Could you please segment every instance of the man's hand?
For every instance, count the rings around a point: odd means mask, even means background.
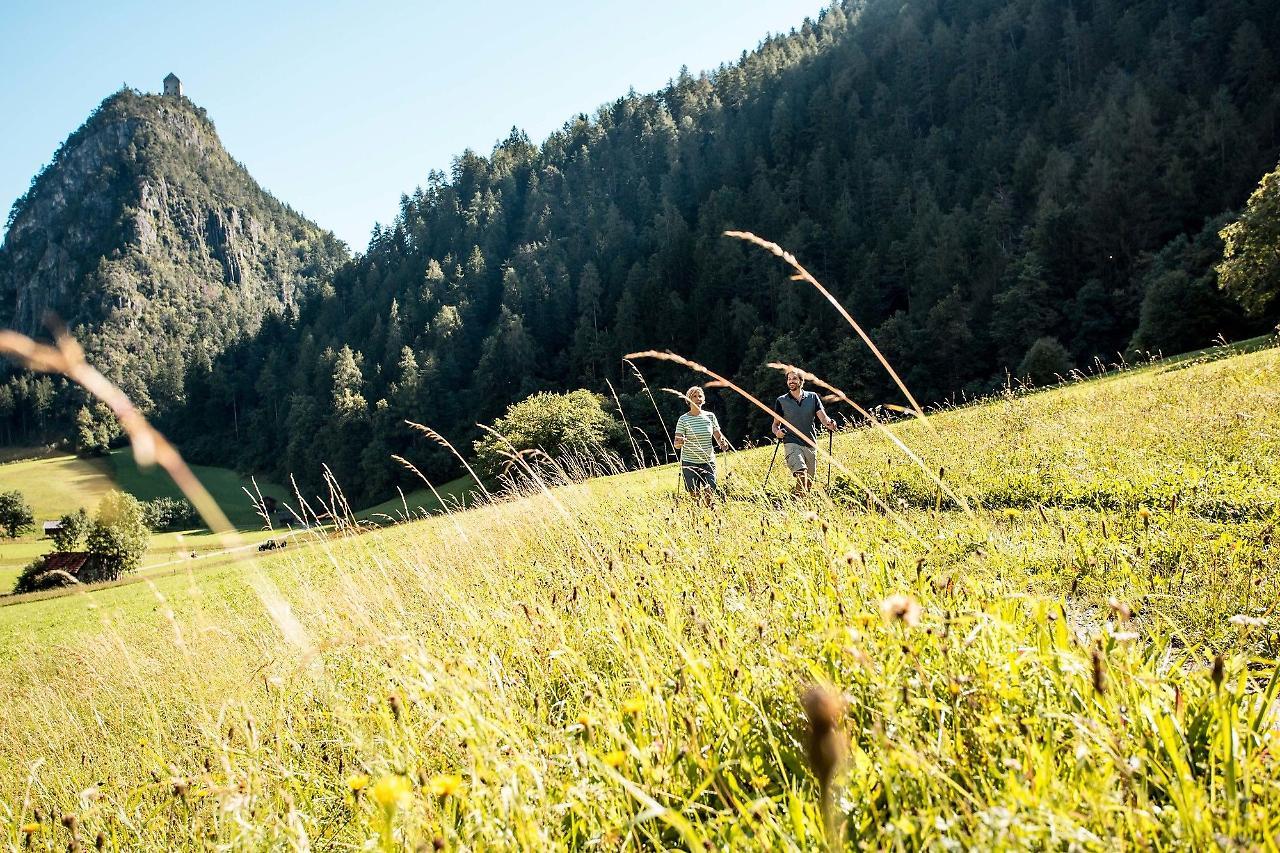
[[[837,430],[837,426],[836,422],[832,419],[828,419],[825,424],[825,426],[830,432],[834,432]]]

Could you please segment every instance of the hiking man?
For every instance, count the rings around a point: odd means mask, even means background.
[[[790,370],[785,374],[789,392],[777,398],[774,405],[773,435],[784,442],[786,463],[796,478],[792,493],[798,495],[808,493],[816,472],[816,456],[814,446],[805,442],[801,435],[811,439],[816,435],[815,420],[820,420],[827,429],[834,432],[838,426],[826,413],[821,398],[815,393],[803,390],[804,379],[798,371]],[[783,420],[792,428],[783,427]]]
[[[724,451],[728,451],[728,443],[721,431],[715,415],[703,409],[705,394],[701,387],[693,386],[686,392],[685,397],[689,404],[689,411],[681,415],[675,428],[674,445],[680,452],[680,461],[684,486],[689,493],[713,493],[717,489],[714,442]]]

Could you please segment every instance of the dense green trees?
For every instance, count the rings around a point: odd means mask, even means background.
[[[1125,6],[1103,0],[1063,5],[1040,0],[870,2],[842,4],[709,75],[681,74],[660,92],[626,97],[570,121],[538,147],[516,130],[486,157],[468,151],[404,199],[395,222],[375,230],[368,249],[292,317],[228,353],[216,366],[231,389],[198,402],[172,423],[181,440],[211,458],[298,475],[311,486],[323,461],[362,499],[403,476],[384,454],[403,453],[439,475],[451,461],[402,425],[402,418],[428,422],[457,441],[531,393],[583,385],[604,394],[614,385],[629,421],[654,437],[663,435],[650,402],[619,358],[631,348],[670,347],[767,394],[778,380],[760,364],[782,351],[869,403],[898,401],[892,386],[825,304],[765,254],[720,235],[727,227],[752,230],[783,243],[838,295],[873,334],[924,401],[989,390],[1025,364],[1041,371],[1114,358],[1131,344],[1168,351],[1248,328],[1208,284],[1217,258],[1206,252],[1205,222],[1240,204],[1280,151],[1280,88],[1269,45],[1280,42],[1280,23],[1263,0],[1208,5],[1190,0]],[[730,397],[712,401],[730,435],[764,429],[745,404]],[[688,373],[648,364],[653,385],[687,385]],[[263,399],[254,387],[288,388]],[[242,426],[208,435],[209,423]]]

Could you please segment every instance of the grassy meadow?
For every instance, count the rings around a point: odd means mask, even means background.
[[[0,843],[15,849],[303,849],[717,848],[750,849],[874,848],[1273,849],[1280,824],[1277,639],[1280,568],[1274,538],[1280,503],[1280,351],[1269,349],[1225,359],[1172,363],[892,425],[920,465],[872,429],[838,436],[833,489],[791,501],[780,464],[764,483],[770,448],[723,458],[727,499],[711,507],[675,497],[672,467],[547,488],[530,482],[519,496],[357,536],[311,537],[282,553],[175,573],[128,586],[0,607]]]
[[[0,464],[0,491],[19,490],[32,507],[36,520],[36,530],[12,540],[0,538],[0,595],[10,590],[24,567],[34,559],[52,550],[52,542],[42,534],[42,523],[83,507],[92,514],[102,496],[111,489],[120,489],[143,501],[164,497],[181,498],[183,494],[161,469],[139,469],[128,447],[100,458],[81,458],[73,455],[32,450],[14,453],[17,458]],[[278,531],[267,531],[249,496],[253,492],[275,498],[282,505],[295,506],[296,500],[286,488],[274,483],[246,478],[229,469],[210,466],[193,466],[193,470],[249,544],[280,536]],[[385,525],[442,510],[441,500],[453,506],[463,506],[475,484],[470,477],[461,477],[432,489],[422,488],[355,512],[355,519]],[[220,538],[206,529],[196,529],[153,534],[141,575],[170,572],[184,559],[208,557],[224,549]]]
[[[162,497],[182,497],[181,493],[160,469],[144,470],[135,465],[131,450],[126,448],[98,458],[82,458],[67,454],[36,454],[0,465],[0,491],[19,490],[32,507],[36,521],[34,530],[13,540],[0,539],[0,595],[9,591],[24,567],[34,559],[53,550],[52,542],[42,534],[42,523],[83,507],[92,514],[102,496],[112,489],[120,489],[144,501]],[[248,538],[259,541],[270,536],[245,489],[254,489],[254,483],[228,469],[194,465],[194,470],[232,521]],[[203,529],[160,533],[153,536],[143,567],[167,566],[184,557],[207,555],[222,548],[219,538]],[[288,491],[277,484],[257,482],[260,493],[285,501]]]

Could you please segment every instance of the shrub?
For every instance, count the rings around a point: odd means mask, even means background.
[[[142,503],[144,518],[147,527],[154,532],[179,529],[187,529],[199,524],[199,517],[194,507],[189,501],[179,498],[162,497]]]
[[[1053,384],[1060,376],[1064,376],[1070,371],[1072,366],[1069,353],[1057,338],[1048,336],[1037,339],[1028,350],[1018,369],[1018,376],[1027,377],[1036,385],[1043,386]]]
[[[103,579],[111,579],[138,568],[146,551],[150,532],[145,522],[142,504],[133,496],[117,491],[111,491],[103,498],[88,534],[87,543],[88,552],[103,561]]]
[[[599,448],[612,449],[624,439],[623,427],[619,421],[603,408],[604,398],[585,389],[581,389],[566,393],[540,392],[508,407],[507,412],[493,423],[493,429],[517,450],[541,449],[555,458],[570,450]],[[486,435],[473,445],[484,473],[492,475],[500,473],[507,464],[508,444],[492,435]]]
[[[9,538],[14,538],[34,527],[34,517],[31,508],[18,490],[0,493],[0,527]]]
[[[59,518],[61,527],[50,535],[56,551],[63,552],[75,550],[90,528],[90,521],[87,513],[84,508],[80,508],[75,513],[65,514]]]

